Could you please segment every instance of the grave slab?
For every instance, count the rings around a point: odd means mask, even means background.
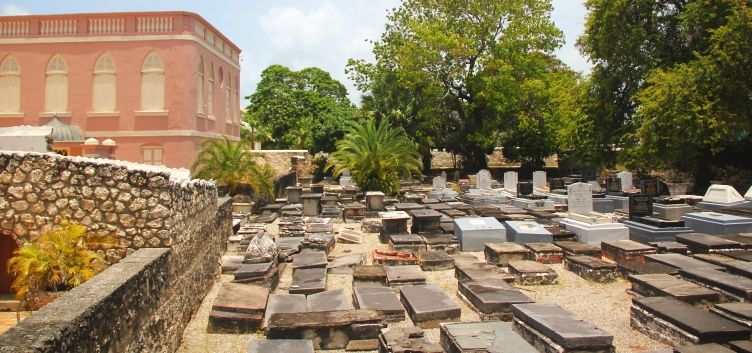
[[[507,231],[507,241],[514,242],[521,244],[548,242],[553,242],[553,235],[544,227],[536,222],[507,221],[505,224]]]
[[[740,261],[733,258],[716,253],[701,253],[699,254],[693,254],[692,257],[699,260],[723,267],[727,267],[728,264]]]
[[[752,262],[748,262],[739,260],[735,260],[726,264],[727,271],[728,273],[743,276],[747,278],[752,278]]]
[[[386,272],[383,265],[362,265],[353,267],[353,287],[379,287],[386,286]]]
[[[529,243],[524,246],[529,249],[531,253],[528,253],[527,260],[538,261],[536,262],[547,264],[557,263],[561,263],[564,257],[564,253],[562,249],[552,243]]]
[[[723,267],[712,264],[683,255],[671,253],[665,254],[658,254],[646,255],[645,257],[647,262],[655,262],[681,269],[700,269],[723,270]]]
[[[440,250],[444,251],[448,254],[453,254],[459,251],[459,240],[455,237],[451,233],[445,234],[426,234],[422,235],[425,244],[428,250]]]
[[[365,265],[366,263],[366,258],[365,254],[361,253],[355,253],[353,254],[347,254],[335,257],[332,261],[328,263],[327,268],[328,273],[333,274],[352,274],[354,266]]]
[[[531,303],[534,301],[512,285],[503,280],[495,279],[490,279],[479,282],[475,281],[460,281],[458,284],[458,290],[460,298],[466,302],[472,309],[478,313],[481,319],[485,321],[492,320],[497,320],[512,321],[512,304]]]
[[[404,266],[388,266],[385,268],[386,272],[387,284],[391,287],[396,287],[408,285],[420,285],[426,283],[426,277],[419,265],[406,265]]]
[[[752,249],[752,236],[741,234],[722,234],[716,236],[728,240],[737,242],[741,245],[744,250],[748,250]]]
[[[632,327],[642,332],[648,336],[658,341],[676,346],[692,344],[719,343],[749,338],[749,330],[746,328],[718,315],[703,310],[670,297],[645,297],[632,300],[630,323]]]
[[[455,277],[460,281],[474,281],[479,282],[489,280],[502,280],[508,283],[515,283],[515,276],[502,271],[498,266],[485,262],[478,263],[455,265]]]
[[[396,327],[383,329],[379,338],[379,353],[445,353],[441,346],[430,342],[424,337],[424,333],[422,329],[415,327]]]
[[[733,341],[728,343],[729,345],[733,350],[732,352],[739,353],[752,353],[752,341],[748,340],[744,340],[740,341]],[[731,352],[726,352],[720,351],[723,353],[729,353]]]
[[[302,253],[293,256],[292,268],[294,272],[296,269],[318,268],[326,268],[328,264],[328,260],[324,251],[314,251],[312,252]]]
[[[260,286],[231,283],[223,283],[212,305],[212,309],[208,321],[207,332],[212,333],[249,333],[255,331],[260,327],[269,294],[269,289]]]
[[[400,291],[401,301],[407,310],[408,314],[415,325],[422,328],[437,328],[441,322],[447,322],[459,320],[461,313],[459,306],[447,295],[441,287],[433,284],[428,285],[410,286],[402,287]]]
[[[617,262],[617,271],[619,271],[623,277],[626,277],[633,274],[637,275],[648,274],[665,274],[674,275],[678,274],[678,269],[674,267],[655,262],[647,262],[643,263],[635,262]]]
[[[743,249],[740,243],[715,236],[701,233],[684,233],[676,236],[676,241],[683,244],[687,245],[689,249],[693,254],[702,253],[707,253],[719,251],[742,250]]]
[[[569,256],[565,257],[564,264],[566,269],[573,272],[583,278],[594,282],[605,283],[614,281],[618,278],[616,270],[616,265],[602,260],[595,257],[577,255],[575,256]]]
[[[619,240],[615,241],[605,241],[601,243],[602,254],[607,258],[619,262],[645,262],[644,256],[648,254],[654,254],[658,251],[654,247],[630,240]]]
[[[531,345],[521,337],[518,333],[514,331],[511,324],[507,322],[497,321],[487,321],[485,322],[455,323],[441,325],[440,334],[440,339],[441,345],[447,353],[467,353],[486,352],[490,353],[503,352],[528,353],[537,353],[536,348]]]
[[[698,284],[721,292],[723,296],[721,301],[748,301],[752,299],[752,279],[740,276],[728,274],[720,271],[704,268],[696,269],[680,269],[679,274],[681,277]]]
[[[558,241],[553,244],[561,248],[564,252],[565,257],[569,256],[580,255],[596,257],[600,258],[602,253],[601,249],[593,245],[581,242],[575,241]]]
[[[412,265],[417,265],[418,261],[417,257],[412,253],[401,252],[395,251],[385,251],[374,249],[372,253],[373,264],[380,264],[389,266]]]
[[[691,228],[697,232],[714,235],[736,233],[745,233],[752,232],[752,218],[728,214],[724,214],[715,212],[694,212],[685,214],[682,219],[687,227]]]
[[[454,235],[459,239],[461,250],[465,252],[482,251],[486,243],[500,243],[506,241],[506,229],[499,221],[492,217],[484,217],[476,218],[471,217],[467,218],[459,218],[454,220]]]
[[[734,353],[735,351],[728,348],[719,344],[713,343],[708,344],[693,345],[678,347],[673,350],[673,352],[678,353]],[[740,351],[736,351],[736,353],[740,353]]]
[[[237,283],[254,284],[274,290],[279,282],[279,274],[277,270],[277,263],[275,262],[252,264],[242,264],[234,273],[234,278],[233,282]]]
[[[405,319],[405,310],[394,289],[390,287],[355,287],[353,291],[353,296],[357,306],[360,309],[366,309],[377,310],[383,313],[387,321],[394,322],[399,322]]]
[[[719,254],[736,259],[741,261],[752,262],[752,251],[748,250],[743,250],[741,251],[722,251],[717,253]]]
[[[325,291],[327,279],[327,275],[326,268],[308,268],[304,269],[298,269],[293,271],[293,278],[288,292],[291,294],[302,294],[309,295]]]
[[[513,324],[516,331],[527,341],[538,348],[542,352],[613,352],[613,336],[606,332],[590,324],[555,304],[533,303],[529,304],[517,304],[513,306],[514,318]]]
[[[712,303],[718,303],[720,299],[720,294],[715,291],[688,281],[666,274],[648,274],[644,275],[630,275],[628,278],[632,285],[632,291],[636,294],[643,297],[656,297],[663,296],[672,297],[678,300],[704,308],[710,307]]]
[[[489,243],[485,244],[484,254],[487,261],[498,266],[507,266],[511,260],[523,260],[528,257],[530,250],[519,244],[511,242],[505,242],[503,243]]]
[[[509,273],[515,277],[515,283],[522,285],[548,285],[557,283],[558,274],[554,270],[547,266],[538,262],[529,260],[513,260],[509,262],[508,267]]]
[[[265,310],[263,327],[266,327],[272,314],[277,313],[305,313],[307,310],[307,305],[306,296],[302,294],[270,294],[268,298],[267,306]]]
[[[687,255],[689,250],[687,246],[683,244],[673,241],[662,241],[658,242],[649,242],[648,244],[656,248],[658,254],[672,253],[684,255]]]
[[[450,256],[443,250],[430,250],[419,252],[417,255],[419,261],[419,265],[423,271],[441,271],[454,269],[454,259]]]
[[[248,350],[248,353],[278,353],[282,352],[289,353],[314,353],[314,350],[312,341],[308,339],[295,340],[281,339],[276,340],[265,340],[261,341],[251,340]]]
[[[389,234],[389,240],[390,250],[408,253],[417,253],[426,250],[426,245],[425,245],[423,237],[417,234]]]
[[[354,309],[351,299],[344,289],[340,288],[309,295],[307,299],[308,312],[332,311],[341,310],[349,310]]]
[[[745,303],[723,303],[714,305],[711,311],[748,328],[752,328],[752,303],[743,302]]]
[[[355,341],[372,340],[377,339],[381,329],[387,327],[383,314],[374,310],[360,310],[315,312],[299,313],[275,313],[270,318],[266,333],[268,339],[298,339],[307,338],[312,340],[314,349],[319,350],[345,349],[348,345]]]

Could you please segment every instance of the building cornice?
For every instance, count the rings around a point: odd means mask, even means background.
[[[219,139],[226,137],[231,141],[239,141],[240,137],[216,133],[193,130],[153,130],[131,131],[90,131],[90,130],[85,133],[87,138],[90,137],[97,137],[95,138],[104,137],[110,138],[125,137],[197,137]]]

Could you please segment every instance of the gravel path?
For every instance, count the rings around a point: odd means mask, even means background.
[[[520,286],[525,293],[537,302],[555,303],[574,313],[580,317],[614,335],[617,353],[640,352],[669,347],[649,338],[629,327],[629,314],[630,298],[626,291],[630,285],[625,279],[609,284],[591,283],[564,269],[562,265],[552,265],[559,275],[559,283],[555,285],[541,286]],[[206,327],[211,305],[218,292],[221,283],[233,280],[231,275],[222,275],[204,299],[199,309],[185,331],[179,353],[203,353],[210,352],[245,353],[251,338],[264,339],[263,334],[206,334]],[[454,276],[454,270],[446,271],[426,272],[427,282],[440,285],[460,307],[462,312],[461,320],[465,322],[478,321],[478,315],[457,297],[457,282]],[[379,243],[377,234],[364,234],[364,244],[337,244],[333,252],[334,255],[349,253],[368,253],[368,263],[371,264],[370,252],[374,249],[387,249],[386,245]],[[327,282],[327,289],[343,288],[352,295],[352,275],[329,275]],[[286,293],[292,279],[292,269],[287,266],[274,293]],[[426,337],[433,342],[439,343],[439,329],[426,330]],[[414,326],[408,317],[405,321],[389,324],[390,327]],[[359,230],[360,224],[336,224],[337,228],[344,227]],[[270,233],[276,234],[277,227],[275,223],[269,227]],[[478,259],[483,259],[483,253],[473,253]],[[334,350],[325,352],[337,353],[345,351]]]

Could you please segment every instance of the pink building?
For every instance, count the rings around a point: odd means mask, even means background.
[[[82,141],[63,141],[68,135],[80,140],[79,127],[87,139],[94,138],[101,142],[109,138],[116,143],[115,158],[150,164],[162,164],[172,167],[191,167],[203,139],[228,137],[233,140],[239,139],[240,112],[239,105],[239,48],[199,15],[186,12],[144,12],[0,17],[0,127],[24,125],[46,125],[55,118],[72,127],[73,133],[55,134],[60,139],[52,144],[56,150],[73,155],[83,155]]]

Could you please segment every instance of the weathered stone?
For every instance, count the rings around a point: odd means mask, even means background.
[[[485,258],[488,262],[501,266],[507,266],[511,260],[523,260],[527,257],[530,250],[519,244],[511,242],[507,242],[503,243],[486,243],[484,252]]]
[[[106,200],[110,195],[110,194],[107,188],[103,187],[98,187],[94,188],[94,195],[97,199],[102,200]]]
[[[338,235],[337,241],[347,244],[361,244],[363,241],[363,236],[362,232],[356,230],[346,229],[341,229]]]
[[[326,253],[322,251],[314,251],[312,252],[302,253],[293,256],[293,260],[292,267],[293,270],[309,268],[326,268],[328,264]]]
[[[615,281],[617,278],[616,265],[602,260],[595,257],[575,255],[577,256],[567,256],[564,261],[565,268],[575,273],[582,278],[592,281],[602,283]]]
[[[387,266],[385,269],[387,282],[390,287],[395,287],[409,285],[417,285],[426,283],[426,278],[419,265],[405,265],[403,266]]]
[[[288,291],[291,294],[304,294],[308,295],[325,291],[326,287],[327,277],[326,268],[303,268],[301,269],[294,270],[292,282]]]
[[[681,269],[701,269],[722,270],[723,267],[715,265],[679,254],[669,253],[665,254],[645,255],[646,261],[659,263]]]
[[[27,210],[29,208],[29,204],[27,201],[23,200],[18,200],[20,201],[14,201],[11,203],[11,207],[16,211],[20,211],[19,212]]]
[[[383,313],[387,321],[398,322],[405,319],[405,311],[393,288],[387,287],[364,287],[358,286],[353,289],[353,294],[357,307],[361,309],[366,309],[377,310]]]
[[[423,239],[420,235],[414,234],[390,234],[388,237],[390,248],[391,250],[409,253],[409,252],[416,253],[426,250],[426,246]]]
[[[263,317],[269,293],[267,288],[250,285],[246,285],[230,283],[223,283],[212,306],[212,311],[209,316],[209,321],[207,331],[211,333],[249,333],[259,328]]]
[[[601,244],[602,254],[609,259],[619,262],[645,262],[644,256],[650,254],[654,254],[658,251],[654,247],[631,240],[613,240],[611,241],[603,241]]]
[[[625,277],[632,274],[638,275],[647,274],[665,274],[674,275],[678,274],[678,269],[674,267],[655,262],[647,262],[643,263],[635,262],[619,262],[617,265],[617,270]]]
[[[558,241],[553,243],[564,251],[565,256],[578,255],[582,255],[596,257],[601,258],[601,249],[597,247],[590,244],[576,241]]]
[[[390,266],[413,265],[418,265],[418,259],[414,254],[394,251],[382,251],[375,248],[372,253],[373,264],[380,264]]]
[[[362,266],[355,266],[353,269],[353,287],[378,287],[385,286],[387,280],[385,268],[381,265],[364,265]]]
[[[529,260],[513,260],[508,263],[509,273],[515,277],[515,282],[522,285],[548,285],[557,283],[558,274],[554,270],[543,264]]]
[[[514,328],[525,340],[542,351],[549,352],[613,352],[613,336],[602,330],[586,322],[555,304],[532,303],[530,304],[519,304],[513,305],[514,317]]]
[[[721,292],[724,297],[721,301],[747,301],[752,300],[752,279],[744,277],[728,274],[723,272],[705,268],[698,268],[696,269],[680,269],[679,273],[681,277],[698,284]]]
[[[302,294],[270,294],[268,300],[265,313],[263,326],[267,328],[269,320],[274,313],[303,313],[307,312],[307,305],[306,296]]]
[[[314,353],[314,349],[312,341],[309,339],[292,340],[288,339],[277,339],[273,340],[258,341],[252,340],[249,345],[248,353]]]
[[[531,260],[546,264],[557,263],[562,262],[564,258],[564,254],[563,250],[559,247],[551,243],[528,243],[524,246],[531,251],[527,254],[527,260]]]
[[[715,291],[667,274],[648,274],[644,275],[630,275],[628,278],[632,285],[632,291],[640,296],[649,297],[665,296],[672,297],[678,300],[703,307],[708,307],[713,303],[717,303],[720,299],[720,294]]]
[[[234,282],[248,284],[252,284],[268,288],[271,290],[275,289],[278,283],[279,279],[276,262],[265,263],[243,264],[234,272]]]
[[[701,233],[685,233],[676,235],[676,241],[683,244],[687,245],[689,249],[693,254],[729,250],[744,250],[740,243],[715,236]]]
[[[402,328],[398,327],[382,329],[379,339],[379,353],[444,353],[442,347],[432,343],[425,339],[423,330],[415,327],[408,327]]]
[[[352,310],[346,311],[311,312],[303,313],[278,313],[272,314],[266,330],[267,338],[272,339],[293,339],[308,338],[312,340],[315,350],[344,349],[352,341],[377,339],[381,329],[387,327],[383,316],[380,312],[373,310]]]
[[[488,280],[502,280],[509,283],[515,283],[515,276],[506,273],[500,270],[500,268],[495,265],[484,262],[479,263],[459,264],[455,264],[455,277],[460,281],[471,281],[480,282]]]
[[[447,322],[459,320],[461,314],[459,306],[445,293],[442,288],[436,285],[430,284],[431,285],[406,286],[401,288],[401,300],[414,324],[422,328],[434,328],[438,327],[440,322]]]
[[[454,268],[454,259],[445,252],[446,251],[437,250],[431,250],[427,251],[419,252],[417,255],[421,269],[425,271],[437,271],[450,270]]]
[[[677,347],[670,353],[710,353],[746,353],[746,351],[738,349],[732,350],[723,346],[719,344],[713,343],[708,343],[710,344],[693,345]],[[735,342],[741,342],[740,340]]]
[[[309,295],[307,298],[307,305],[309,313],[310,312],[333,311],[338,310],[349,310],[354,308],[350,297],[346,293],[344,289],[340,288]]]
[[[272,262],[277,258],[278,252],[277,246],[270,236],[266,233],[261,233],[251,239],[245,252],[245,263],[265,263]]]
[[[531,303],[534,301],[528,297],[510,284],[502,280],[496,279],[491,279],[480,282],[472,282],[460,281],[458,285],[458,290],[460,297],[473,309],[480,315],[481,320],[501,320],[510,321],[512,318],[512,304],[527,303]]]
[[[517,333],[513,329],[510,323],[495,321],[488,321],[486,322],[456,323],[445,324],[441,325],[440,336],[441,347],[448,353],[465,353],[486,352],[490,353],[503,352],[526,353],[535,353],[539,351],[527,342]]]

